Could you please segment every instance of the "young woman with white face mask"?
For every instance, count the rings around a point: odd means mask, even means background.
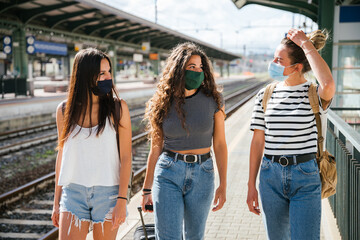
[[[326,33],[318,30],[306,35],[302,31],[295,29],[289,29],[287,36],[276,49],[273,60],[269,65],[269,75],[276,80],[280,81],[276,86],[267,105],[265,113],[262,104],[265,88],[259,91],[257,95],[250,128],[254,131],[251,145],[247,203],[250,211],[259,216],[260,212],[256,182],[257,175],[260,167],[259,189],[268,239],[320,239],[321,197],[321,183],[316,159],[317,145],[317,131],[315,117],[308,99],[308,90],[311,83],[305,78],[304,73],[312,70],[319,84],[317,91],[319,98],[321,114],[325,114],[331,100],[335,92],[335,85],[329,68],[318,52],[325,44],[327,37]]]

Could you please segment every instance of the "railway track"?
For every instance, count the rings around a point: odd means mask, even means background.
[[[31,148],[39,146],[43,144],[57,141],[56,125],[55,121],[50,123],[42,124],[40,125],[8,132],[0,133],[0,157],[2,157],[13,153],[22,151]],[[144,113],[144,107],[142,106],[131,109],[130,115],[132,120],[142,117]],[[234,84],[228,84],[224,86],[224,90],[226,90],[226,92],[230,92],[230,95],[235,93],[233,91],[239,89],[238,82],[237,85],[233,83]],[[251,86],[253,78],[242,83],[242,87],[249,85]]]
[[[57,235],[57,228],[52,227],[51,215],[53,196],[54,177],[55,173],[51,173],[43,177],[14,190],[0,196],[0,239],[56,239]],[[148,141],[146,141],[146,132],[133,137],[133,169],[135,173],[132,183],[131,189],[132,195],[141,189],[142,182],[145,175],[147,155],[150,147]],[[264,86],[264,82],[254,84],[227,95],[224,97],[227,117],[257,93],[260,87]]]

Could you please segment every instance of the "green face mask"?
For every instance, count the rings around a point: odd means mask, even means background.
[[[202,72],[197,72],[189,70],[186,70],[185,75],[185,88],[188,90],[196,89],[199,88],[204,79],[204,73]]]

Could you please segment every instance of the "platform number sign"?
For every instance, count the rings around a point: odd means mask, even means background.
[[[6,54],[11,54],[12,52],[12,37],[10,36],[4,36],[3,39],[3,52]]]
[[[29,37],[26,37],[26,52],[29,54],[34,54],[35,52],[35,37],[31,36],[27,36]]]

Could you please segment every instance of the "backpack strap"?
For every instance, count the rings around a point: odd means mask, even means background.
[[[278,83],[279,82],[274,82],[272,83],[267,85],[265,89],[262,101],[262,106],[265,114],[267,107],[267,105],[275,88]]]
[[[319,98],[317,92],[317,85],[313,83],[311,83],[310,87],[309,85],[308,93],[309,101],[312,109],[314,113],[314,114],[319,113]]]
[[[318,131],[318,147],[317,152],[318,158],[323,155],[323,149],[324,139],[322,133],[322,124],[319,111],[319,98],[317,92],[317,85],[313,83],[311,83],[310,87],[309,85],[308,95],[310,104],[313,111],[315,115],[317,129]]]

